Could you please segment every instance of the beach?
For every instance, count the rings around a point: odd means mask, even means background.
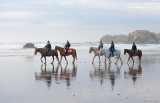
[[[160,103],[160,84],[159,80],[160,68],[160,50],[159,45],[138,45],[139,49],[141,49],[143,53],[142,59],[140,64],[138,59],[134,56],[135,63],[133,66],[131,58],[127,65],[128,54],[124,55],[123,50],[124,48],[128,48],[131,46],[128,44],[122,44],[116,45],[116,48],[120,49],[123,63],[121,66],[120,60],[116,66],[115,63],[117,59],[111,58],[112,63],[109,66],[108,59],[106,65],[104,62],[104,57],[101,57],[101,64],[96,56],[94,64],[92,65],[93,53],[89,53],[89,47],[98,45],[96,43],[92,44],[82,44],[74,44],[73,47],[77,49],[78,62],[77,60],[74,65],[72,62],[72,56],[67,57],[68,61],[68,64],[66,64],[64,57],[61,64],[58,64],[55,58],[54,64],[49,64],[52,62],[52,58],[47,58],[47,65],[40,63],[40,55],[34,55],[34,49],[26,49],[24,50],[18,47],[18,49],[6,49],[0,50],[0,102],[3,103],[54,103],[104,103],[106,102],[113,103]],[[38,48],[43,44],[37,44]],[[105,45],[108,47],[109,43]],[[79,50],[78,47],[82,47]]]

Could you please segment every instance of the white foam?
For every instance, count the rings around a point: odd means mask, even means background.
[[[25,43],[0,43],[0,56],[11,55],[33,55],[34,53],[34,49],[23,49],[23,45],[24,47]],[[98,47],[99,43],[72,43],[71,46],[71,48],[74,48],[78,50],[84,50],[88,51],[89,49],[89,47]],[[160,44],[137,44],[137,48],[143,50],[141,51],[146,50],[151,50],[160,49]],[[131,49],[132,45],[133,44],[115,44],[115,48],[118,49],[122,50],[125,49]],[[34,43],[35,45],[35,47],[39,48],[43,48],[46,44],[47,43]],[[53,50],[55,46],[59,46],[64,47],[65,43],[52,43],[52,48]],[[104,48],[108,49],[110,46],[110,44],[104,44]]]

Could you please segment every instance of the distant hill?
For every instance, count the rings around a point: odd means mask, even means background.
[[[110,43],[112,40],[116,43],[130,43],[135,42],[137,44],[156,44],[160,43],[160,33],[156,34],[153,32],[152,32],[145,30],[137,30],[133,32],[128,34],[129,35],[106,35],[101,38],[101,40],[105,43]]]

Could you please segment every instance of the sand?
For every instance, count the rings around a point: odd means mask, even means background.
[[[105,102],[112,103],[160,103],[160,69],[160,53],[156,50],[148,51],[150,50],[143,51],[143,55],[141,64],[140,66],[136,57],[135,58],[135,64],[133,67],[131,59],[128,66],[127,62],[128,56],[122,54],[123,65],[121,67],[120,62],[116,66],[114,63],[116,59],[112,58],[112,64],[108,66],[108,60],[106,65],[104,64],[104,60],[103,56],[101,64],[98,63],[98,58],[96,58],[94,64],[91,63],[94,54],[90,54],[85,50],[77,52],[78,56],[78,62],[77,60],[74,66],[72,63],[72,58],[68,57],[69,64],[67,66],[63,57],[63,61],[60,66],[55,59],[54,65],[52,65],[50,63],[52,59],[47,57],[47,65],[42,64],[40,61],[40,56],[6,56],[0,57],[0,103],[107,103]]]

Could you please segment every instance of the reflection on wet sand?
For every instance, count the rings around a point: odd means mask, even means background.
[[[67,63],[64,69],[61,64],[57,64],[56,68],[54,68],[54,64],[52,69],[48,69],[48,67],[46,70],[47,65],[44,65],[44,70],[43,67],[43,63],[41,66],[41,72],[39,73],[36,72],[35,75],[35,79],[41,81],[45,81],[48,87],[51,87],[52,85],[53,80],[56,84],[60,84],[62,82],[66,82],[66,85],[69,86],[71,85],[71,81],[75,79],[76,77],[77,69],[77,65],[76,67],[74,63],[73,65],[73,69],[71,70],[66,68],[68,67]]]
[[[94,63],[93,66],[94,71],[90,71],[90,77],[92,80],[97,79],[100,81],[100,82],[102,86],[105,80],[109,80],[111,84],[112,90],[114,90],[115,82],[116,79],[120,77],[120,67],[117,66],[119,65],[115,65],[111,70],[111,66],[110,63],[107,67],[106,63],[104,67],[101,67],[100,63],[98,67],[95,67]]]
[[[128,64],[129,71],[128,72],[124,72],[124,75],[126,79],[129,77],[131,77],[133,81],[134,85],[136,81],[138,76],[139,76],[143,73],[142,72],[141,64],[138,65],[138,67],[134,67],[134,65],[131,66]]]

